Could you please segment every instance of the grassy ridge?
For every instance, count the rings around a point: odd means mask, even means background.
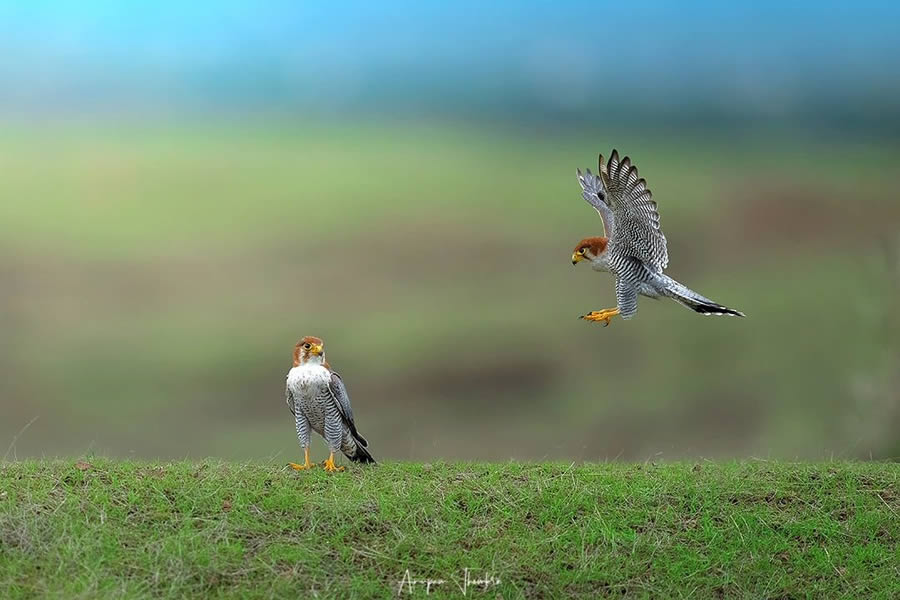
[[[674,464],[388,464],[331,475],[320,470],[297,474],[278,465],[209,462],[141,463],[92,460],[88,463],[27,461],[0,466],[0,594],[3,598],[148,597],[277,597],[362,598],[395,596],[408,568],[411,579],[442,578],[448,582],[433,589],[431,597],[458,597],[463,568],[501,580],[489,589],[468,588],[468,597],[571,597],[803,597],[891,597],[900,576],[900,468],[895,464],[863,463],[788,464],[771,462]],[[424,598],[426,589],[418,584],[411,595]]]

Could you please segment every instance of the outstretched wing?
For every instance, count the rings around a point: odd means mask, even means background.
[[[607,201],[607,193],[602,182],[600,175],[593,175],[588,168],[584,174],[577,168],[577,177],[582,188],[582,193],[585,200],[595,208],[600,215],[604,224],[605,234],[607,238],[612,238],[615,226],[614,215]],[[600,168],[602,172],[603,167],[601,154],[600,161]]]
[[[369,446],[367,442],[357,431],[355,424],[349,397],[345,386],[341,378],[338,373],[332,371],[331,380],[329,384],[329,389],[344,422],[348,427],[357,441],[365,447]]]
[[[637,258],[654,271],[661,271],[668,265],[668,259],[666,238],[660,228],[660,221],[656,202],[652,200],[652,193],[648,188],[644,179],[639,177],[637,169],[627,156],[620,160],[617,150],[613,150],[608,162],[604,167],[601,155],[600,162],[601,176],[606,194],[606,201],[611,209],[616,226],[614,236],[611,235],[611,243],[618,251]]]

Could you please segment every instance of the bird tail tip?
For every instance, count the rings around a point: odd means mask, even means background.
[[[376,461],[366,447],[358,443],[355,454],[348,457],[351,461],[364,464],[376,464]]]
[[[706,315],[724,316],[747,317],[743,312],[720,305],[716,304],[698,303],[690,306],[691,309],[700,314]]]
[[[686,307],[700,314],[707,315],[729,316],[742,317],[746,316],[743,312],[724,306],[697,293],[672,278],[666,277],[668,283],[666,289],[666,295],[672,298]]]

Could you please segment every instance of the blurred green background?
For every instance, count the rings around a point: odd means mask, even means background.
[[[900,455],[900,210],[895,182],[900,154],[897,33],[878,36],[808,2],[789,10],[808,25],[801,34],[768,19],[766,9],[716,7],[674,29],[666,5],[641,7],[644,36],[615,31],[592,39],[590,21],[571,23],[571,11],[603,10],[579,1],[520,15],[464,3],[453,8],[401,3],[377,9],[359,3],[346,21],[323,8],[228,3],[191,9],[165,2],[141,12],[110,4],[85,10],[62,2],[3,11],[0,113],[0,447],[6,458],[97,452],[117,456],[293,460],[300,454],[282,392],[294,342],[306,334],[324,338],[328,359],[347,381],[357,419],[377,459],[672,459],[681,457],[894,458]],[[600,219],[581,198],[574,168],[591,167],[613,147],[633,158],[657,199],[671,257],[669,274],[712,299],[747,312],[747,319],[702,318],[669,301],[641,300],[638,318],[603,328],[577,320],[578,314],[615,305],[612,278],[569,263],[577,240],[603,232]],[[898,9],[875,3],[883,18],[865,22],[878,29]]]

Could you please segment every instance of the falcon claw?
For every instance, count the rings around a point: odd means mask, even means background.
[[[340,466],[336,466],[334,462],[334,456],[333,451],[327,460],[323,462],[323,467],[326,472],[337,472],[344,471],[346,467]]]
[[[593,311],[588,314],[581,317],[580,318],[590,322],[602,322],[604,326],[608,326],[612,317],[619,314],[618,308],[612,308],[599,311]]]
[[[305,460],[303,464],[294,463],[290,462],[287,464],[293,469],[299,471],[304,470],[308,470],[312,469],[316,466],[309,461],[309,452],[308,448],[304,448]]]

